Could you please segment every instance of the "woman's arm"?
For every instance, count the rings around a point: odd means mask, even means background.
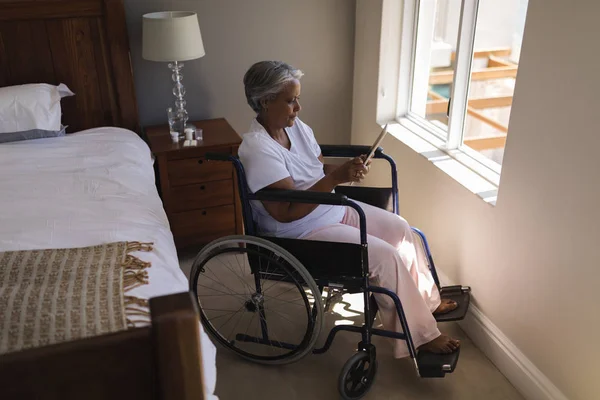
[[[338,166],[339,165],[330,164],[326,164],[322,155],[321,153],[318,158],[321,163],[323,164],[323,168],[325,175],[331,174]]]
[[[368,170],[363,164],[362,158],[357,157],[339,166],[330,166],[335,168],[328,174],[307,190],[312,191],[330,193],[337,185],[348,182],[360,181]],[[302,218],[314,210],[319,204],[296,203],[286,202],[272,202],[262,201],[264,207],[274,219],[280,222],[291,222]],[[290,176],[268,186],[267,189],[296,190]]]
[[[332,173],[338,166],[339,165],[329,164],[324,164],[324,172],[326,175]]]
[[[339,167],[339,165],[333,164],[326,164],[322,155],[321,153],[318,158],[319,158],[319,162],[320,160],[323,165],[323,168],[325,175],[331,174],[333,171]]]

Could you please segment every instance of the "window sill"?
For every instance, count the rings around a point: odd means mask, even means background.
[[[444,142],[440,139],[407,119],[402,118],[398,121],[394,121],[388,125],[388,133],[418,153],[470,191],[492,206],[496,204],[500,174],[484,166],[461,150],[455,150],[449,151],[444,148]]]

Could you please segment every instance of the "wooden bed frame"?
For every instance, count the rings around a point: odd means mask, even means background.
[[[121,0],[46,0],[28,1],[0,0],[0,87],[30,83],[66,84],[76,95],[62,99],[63,124],[68,126],[68,131],[73,132],[100,126],[118,126],[139,132],[138,115],[123,4]]]
[[[49,400],[107,400],[160,399],[195,400],[204,399],[198,311],[191,293],[183,293],[150,299],[152,322],[150,327],[131,329],[116,333],[12,353],[0,356],[0,391],[2,400],[44,399]]]
[[[124,8],[121,0],[0,0],[0,87],[30,83],[65,84],[77,95],[62,99],[63,122],[70,132],[101,126],[120,126],[140,133]],[[8,354],[0,356],[0,398],[5,399],[87,399],[204,399],[198,311],[193,295],[186,293],[150,299],[152,326]]]

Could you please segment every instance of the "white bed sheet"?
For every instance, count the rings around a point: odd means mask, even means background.
[[[188,290],[188,281],[179,267],[177,255],[168,221],[156,189],[151,154],[146,144],[133,132],[121,128],[108,127],[91,129],[62,137],[0,144],[0,251],[53,248],[66,248],[81,247],[116,241],[154,242],[154,249],[151,253],[138,252],[134,254],[142,260],[152,262],[149,271],[149,284],[134,289],[130,294],[144,298],[154,297]],[[207,399],[217,399],[213,394],[216,382],[215,347],[201,327],[201,342]]]

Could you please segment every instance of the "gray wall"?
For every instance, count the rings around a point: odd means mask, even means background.
[[[197,11],[206,54],[203,58],[187,62],[183,70],[188,112],[193,119],[225,117],[240,134],[246,131],[254,115],[245,100],[242,81],[243,75],[252,62],[268,59],[283,60],[303,70],[301,103],[303,107],[301,118],[312,127],[320,143],[349,143],[352,111],[352,92],[354,49],[355,0],[201,0],[191,1],[125,0],[134,76],[141,122],[146,125],[166,122],[166,108],[175,101],[171,91],[172,83],[166,63],[159,63],[143,60],[141,56],[142,14],[155,11],[182,10]]]

